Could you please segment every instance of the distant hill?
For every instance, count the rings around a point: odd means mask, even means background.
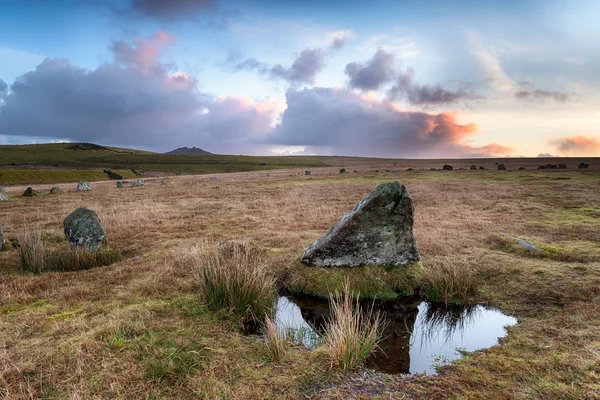
[[[164,153],[164,154],[171,155],[209,155],[213,153],[211,153],[199,148],[195,147],[183,147],[175,149],[169,152]]]

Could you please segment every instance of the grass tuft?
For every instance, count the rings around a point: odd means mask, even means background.
[[[41,231],[26,228],[18,235],[18,248],[20,265],[22,272],[32,272],[37,274],[51,271],[62,272],[82,270],[109,265],[122,260],[122,255],[120,250],[111,248],[102,248],[95,252],[92,252],[85,248],[79,247],[71,247],[55,250],[47,249],[44,243]]]
[[[207,308],[214,311],[225,311],[240,318],[244,322],[259,322],[263,315],[273,315],[277,295],[275,289],[275,278],[268,274],[267,270],[262,261],[263,256],[261,251],[248,243],[228,242],[215,249],[199,254],[194,262],[197,264],[201,295]]]
[[[288,348],[287,332],[278,330],[275,324],[268,315],[265,315],[263,330],[267,352],[270,359],[276,361],[281,360]]]
[[[373,313],[373,308],[363,311],[360,306],[358,295],[354,300],[348,280],[345,282],[343,294],[336,291],[335,295],[331,295],[329,300],[332,318],[326,326],[325,337],[325,344],[329,357],[331,367],[336,367],[346,370],[352,370],[361,366],[364,362],[378,347],[384,323],[379,313]]]
[[[448,257],[441,260],[437,260],[424,263],[423,270],[423,288],[428,299],[434,303],[455,304],[465,303],[478,292],[479,284],[476,273],[473,268],[466,264],[454,262]]]
[[[46,252],[41,231],[23,228],[22,232],[17,236],[19,245],[18,249],[20,265],[23,272],[42,273],[46,268]]]

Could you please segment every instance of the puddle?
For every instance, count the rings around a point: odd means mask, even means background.
[[[506,335],[505,327],[515,325],[517,320],[494,309],[481,306],[463,307],[440,307],[418,300],[410,300],[402,302],[388,302],[375,305],[388,322],[383,334],[384,339],[379,344],[381,350],[368,359],[367,366],[390,374],[423,373],[436,374],[436,366],[445,365],[461,357],[464,351],[473,351],[490,347],[498,343],[498,339]],[[275,322],[278,329],[293,333],[295,342],[311,348],[320,344],[324,324],[330,317],[327,301],[311,298],[298,298],[281,296],[278,301]]]

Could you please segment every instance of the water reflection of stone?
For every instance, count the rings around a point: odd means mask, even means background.
[[[404,299],[391,302],[361,302],[364,309],[372,307],[387,321],[382,334],[383,340],[379,343],[380,348],[368,361],[368,366],[391,374],[406,373],[435,373],[436,365],[446,364],[460,357],[459,349],[470,351],[486,348],[497,344],[498,339],[506,334],[504,327],[516,324],[516,318],[504,315],[500,311],[480,306],[436,306],[418,299]],[[305,328],[303,344],[309,347],[318,345],[314,335],[322,335],[326,324],[330,318],[329,303],[325,300],[308,297],[281,297],[278,304],[277,320],[281,326]]]
[[[365,309],[372,307],[375,312],[379,311],[386,323],[382,335],[383,339],[379,344],[379,349],[367,362],[383,372],[392,373],[410,373],[410,343],[418,312],[418,306],[421,301],[411,299],[403,303],[397,302],[384,302],[374,303],[364,302],[360,305]],[[289,298],[300,308],[303,319],[308,323],[321,335],[324,331],[324,327],[331,317],[328,302],[318,299],[302,297],[304,298]]]

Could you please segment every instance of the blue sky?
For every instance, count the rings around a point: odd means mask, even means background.
[[[179,146],[197,146],[213,152],[240,154],[337,154],[394,157],[536,156],[540,154],[579,156],[600,156],[599,68],[600,2],[589,0],[574,1],[530,0],[487,1],[473,0],[283,2],[279,1],[159,0],[104,0],[93,3],[82,1],[0,0],[0,143],[24,143],[68,140],[166,151]]]

